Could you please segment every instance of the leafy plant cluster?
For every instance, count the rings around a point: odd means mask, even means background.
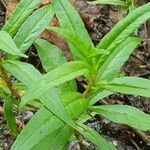
[[[88,120],[97,114],[106,118],[116,123],[125,124],[142,131],[146,131],[150,130],[150,116],[139,110],[133,107],[125,105],[103,105],[97,106],[96,102],[114,93],[120,93],[138,95],[146,97],[150,97],[150,80],[137,77],[127,77],[120,74],[120,70],[131,54],[134,50],[141,42],[140,38],[131,36],[146,20],[150,19],[150,3],[138,8],[133,11],[116,25],[101,41],[97,46],[94,46],[90,38],[78,13],[68,0],[54,0],[49,4],[33,12],[42,0],[21,0],[17,7],[5,24],[0,34],[0,43],[1,55],[0,66],[1,74],[0,78],[1,96],[5,101],[4,103],[5,115],[8,125],[13,133],[17,134],[17,128],[15,122],[15,118],[12,109],[14,105],[18,105],[19,111],[25,109],[30,106],[37,108],[37,112],[18,136],[11,149],[14,150],[43,150],[62,150],[66,149],[68,141],[72,138],[75,133],[78,132],[102,150],[115,150],[116,148],[95,131],[84,124]],[[67,62],[61,51],[55,46],[51,44],[48,41],[38,38],[45,28],[65,38],[67,42],[73,57],[73,61]],[[42,74],[32,65],[28,63],[18,60],[22,57],[27,58],[28,56],[24,53],[34,44],[43,67],[46,73]],[[85,93],[80,94],[77,89],[75,78],[83,76],[87,82]],[[49,26],[49,24],[55,14],[60,24],[60,27]],[[16,79],[13,83],[9,81],[12,75]]]

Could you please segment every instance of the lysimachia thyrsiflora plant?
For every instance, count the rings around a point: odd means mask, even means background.
[[[139,110],[133,107],[125,105],[95,105],[96,102],[114,93],[118,93],[138,95],[146,97],[150,97],[150,80],[136,77],[128,77],[120,75],[120,70],[136,47],[142,42],[138,37],[132,37],[133,33],[147,20],[150,18],[150,3],[138,8],[133,11],[116,25],[101,41],[95,48],[78,13],[68,0],[52,0],[52,3],[31,13],[42,0],[21,0],[21,1],[0,32],[0,49],[8,54],[1,56],[1,95],[5,101],[5,115],[9,126],[13,132],[16,132],[15,120],[11,109],[16,98],[20,109],[26,108],[26,105],[32,105],[38,109],[37,113],[33,116],[25,128],[21,131],[11,149],[16,150],[66,150],[68,141],[73,137],[74,133],[78,132],[102,150],[116,150],[115,146],[108,142],[95,131],[83,124],[95,114],[105,117],[113,122],[128,125],[138,130],[146,131],[150,130],[150,116]],[[73,57],[73,61],[67,62],[59,49],[45,40],[38,38],[40,33],[46,28],[65,38],[67,42]],[[19,61],[19,57],[28,57],[24,54],[33,43],[35,47],[44,69],[46,73],[42,74],[30,64]],[[77,90],[75,79],[80,76],[84,77],[87,83],[85,92],[81,94]],[[60,26],[59,28],[48,25],[54,14],[58,19]],[[16,80],[11,86],[7,77],[14,76]],[[11,119],[9,117],[11,113]]]

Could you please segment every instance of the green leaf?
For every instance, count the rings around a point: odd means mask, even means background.
[[[16,136],[18,133],[16,122],[15,116],[13,110],[12,105],[13,107],[13,99],[9,97],[10,98],[5,99],[4,106],[4,112],[5,118],[7,122],[7,126],[8,126],[12,134]]]
[[[67,31],[63,29],[56,27],[50,26],[46,28],[62,36],[63,37],[69,42],[69,47],[71,43],[72,47],[73,45],[73,51],[71,47],[70,49],[71,51],[75,58],[76,57],[81,59],[79,60],[84,60],[87,56],[88,58],[88,54],[91,52],[87,53],[86,51],[89,51],[91,48],[91,46],[87,47],[78,37],[75,37],[77,36],[69,31]]]
[[[55,131],[42,141],[37,144],[34,148],[31,149],[34,150],[38,150],[36,149],[41,150],[51,150],[49,149],[56,150],[62,150],[66,149],[66,145],[69,140],[70,139],[72,134],[73,134],[73,130],[72,132],[71,129],[66,125],[61,129],[59,129]]]
[[[127,94],[140,95],[138,96],[150,97],[150,80],[137,77],[120,77],[115,79],[110,82],[106,83],[101,83],[99,84],[100,86],[101,87],[108,90],[113,92],[117,92]]]
[[[38,52],[38,54],[42,63],[43,68],[47,71],[45,72],[48,72],[58,67],[66,62],[66,60],[63,55],[63,53],[55,46],[51,44],[47,41],[42,39],[37,39],[34,44]]]
[[[0,31],[0,49],[3,50],[3,51],[13,55],[24,57],[28,58],[27,57],[27,56],[20,52],[20,51],[17,47],[12,38],[8,33],[4,31]]]
[[[2,64],[3,67],[15,77],[19,80],[27,87],[29,87],[31,83],[31,82],[36,81],[38,81],[42,76],[40,72],[33,66],[27,63],[22,62],[13,60],[6,60],[8,61],[4,61]]]
[[[85,62],[77,61],[73,61],[75,62],[70,62],[66,63],[55,69],[51,71],[45,75],[38,81],[37,82],[32,84],[28,90],[27,90],[25,95],[24,95],[20,104],[20,107],[22,107],[28,103],[28,102],[32,100],[40,97],[41,96],[50,89],[50,88],[55,87],[61,84],[73,79],[82,75],[83,75],[88,72],[87,68],[87,64],[83,63]]]
[[[55,141],[57,141],[62,137],[57,134],[59,133],[54,131],[57,131],[64,128],[64,123],[54,115],[47,109],[44,107],[42,107],[32,118],[27,125],[22,131],[17,138],[17,139],[13,145],[12,149],[10,150],[29,150],[35,146],[43,140],[49,136],[50,140],[51,138],[50,134],[54,133],[55,132],[57,137],[54,141],[51,141],[53,146]],[[79,112],[75,114],[77,115],[81,114],[83,110],[83,106],[81,106],[81,101],[79,102],[73,103],[78,99],[76,98],[80,98],[81,95],[80,95],[76,93],[72,94],[75,97],[69,97],[67,100],[67,95],[69,95],[69,93],[65,95],[62,95],[62,99],[61,97],[62,102],[66,109],[69,114],[71,114],[70,111],[74,110],[77,108],[79,109],[75,110]],[[78,116],[71,116],[72,118],[76,117],[75,118]],[[49,145],[49,143],[46,144]],[[61,140],[63,141],[62,138]],[[56,146],[55,144],[54,146]],[[61,131],[62,133],[62,130]],[[58,146],[59,148],[59,145]]]
[[[106,55],[110,54],[110,52],[106,50],[102,49],[94,48],[91,49],[96,52],[94,52],[94,53],[89,55],[88,58],[89,59],[95,57],[99,57],[97,56],[104,54],[102,55]]]
[[[64,30],[68,31],[74,35],[75,33],[76,37],[78,37],[84,44],[85,42],[85,45],[89,46],[93,45],[91,40],[86,29],[82,20],[79,14],[78,13],[68,0],[52,0],[52,7],[53,7],[57,17],[59,21],[61,26]]]
[[[78,130],[82,135],[94,144],[101,150],[117,150],[113,145],[108,142],[102,137],[94,130],[90,128],[83,124],[77,124],[79,125]]]
[[[132,127],[136,128],[140,130],[146,131],[150,130],[150,115],[146,114],[145,113],[141,111],[136,108],[130,106],[124,105],[105,105],[101,106],[97,106],[91,107],[91,110],[94,111],[99,114],[103,116],[116,123],[125,124],[126,124]]]
[[[129,13],[127,17],[126,17],[118,23],[116,25],[101,41],[98,46],[98,48],[102,49],[106,49],[110,51],[127,38],[136,30],[140,27],[140,25],[144,23],[144,22],[150,18],[150,3],[147,3],[147,4],[140,7],[134,10],[130,13]]]
[[[87,32],[83,22],[78,13],[68,0],[52,0],[52,6],[60,23],[61,28],[65,31],[65,33],[69,34],[69,38],[68,36],[67,41],[68,39],[76,41],[74,44],[77,45],[77,42],[81,41],[80,42],[83,47],[84,44],[84,52],[82,48],[78,49],[79,53],[82,49],[82,54],[83,52],[84,56],[86,56],[90,53],[89,49],[90,51],[89,47],[93,46],[93,44]]]
[[[89,59],[89,58],[97,56],[102,54],[107,55],[109,54],[109,52],[105,50],[96,48],[93,46],[92,45],[88,47],[84,44],[86,43],[84,43],[74,35],[67,31],[57,27],[50,26],[46,28],[60,35],[66,39],[69,43],[70,49],[74,56],[75,60],[77,59],[78,60],[83,60],[87,61],[86,60],[85,58]],[[90,51],[89,53],[85,52],[87,51],[85,50]]]
[[[37,144],[42,140],[48,136],[48,135],[61,128],[64,126],[64,123],[56,117],[51,114],[46,108],[42,107],[35,115],[30,121],[27,125],[19,135],[16,140],[11,149],[12,150],[30,150]]]
[[[97,101],[101,100],[106,97],[113,94],[114,93],[106,90],[103,90],[99,91],[101,90],[97,91],[98,92],[94,93],[90,99],[90,105],[92,105],[96,103]]]
[[[116,5],[125,7],[126,5],[126,3],[124,1],[120,0],[96,0],[88,3],[93,4],[103,4]]]
[[[15,34],[16,34],[16,33],[21,26],[22,24],[32,12],[42,0],[21,0],[19,4],[18,4],[16,8],[13,12],[12,14],[6,22],[2,30],[6,31],[7,32],[12,36]]]
[[[42,63],[43,68],[48,72],[58,67],[66,62],[67,62],[61,51],[55,46],[51,44],[45,40],[41,39],[37,39],[35,43],[34,44],[38,52],[38,56],[39,56]],[[67,83],[66,83],[59,87],[60,89],[61,87],[61,90],[65,91],[72,90],[76,90],[76,85],[75,81],[71,81]]]
[[[44,104],[46,108],[56,115],[56,116],[66,123],[71,126],[74,126],[74,122],[71,118],[70,116],[65,109],[61,101],[60,96],[61,93],[60,92],[57,88],[52,88],[48,91],[50,92],[45,93],[41,98],[40,101]]]
[[[32,14],[24,23],[20,28],[14,38],[14,41],[22,53],[26,52],[34,42],[39,35],[43,32],[46,27],[50,22],[53,17],[54,13],[53,15],[52,7],[49,5],[47,5],[39,9]],[[11,56],[8,58],[12,59]]]
[[[97,77],[99,81],[102,80],[112,80],[115,76],[119,72],[121,68],[128,59],[131,54],[137,46],[138,45],[140,44],[141,40],[139,38],[131,37],[127,39],[122,43],[113,51],[112,52],[110,55],[106,56],[105,55],[105,60],[103,64],[98,71],[98,73]]]
[[[89,103],[87,99],[81,98],[83,99],[76,99],[76,101],[72,102],[72,105],[70,105],[66,108],[68,111],[69,115],[73,117],[73,118],[77,118],[80,114],[85,112],[87,109]],[[73,104],[74,107],[72,107]],[[75,126],[74,128],[76,129]],[[76,109],[77,108],[79,109]]]
[[[64,150],[68,147],[66,147],[68,142],[71,137],[72,133],[73,135],[73,131],[71,131],[71,130],[68,126],[64,126],[56,136],[52,141],[51,139],[50,147],[55,150]]]

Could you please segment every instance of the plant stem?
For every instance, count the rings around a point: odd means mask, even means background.
[[[92,88],[96,83],[96,78],[97,70],[97,66],[95,58],[92,59],[91,73],[88,85],[87,86],[86,90],[83,94],[84,97],[86,98],[90,96]]]
[[[20,129],[21,127],[21,129],[25,127],[25,126],[20,120],[16,119],[16,124],[17,124]],[[0,115],[4,115],[4,110],[1,106],[0,109]]]
[[[6,84],[11,93],[11,95],[17,99],[17,101],[20,97],[19,93],[14,89],[12,84],[9,78],[6,70],[0,65],[0,71],[2,78]],[[0,62],[1,64],[2,60],[0,57]]]

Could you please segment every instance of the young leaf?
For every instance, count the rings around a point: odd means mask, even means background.
[[[138,95],[146,97],[150,97],[150,80],[137,77],[119,77],[121,78],[117,78],[113,80],[112,81],[105,84],[106,83],[100,83],[100,87],[101,87],[108,90],[113,92],[117,92],[121,93],[128,94]]]
[[[87,56],[88,58],[88,54],[90,54],[86,52],[89,51],[91,47],[87,47],[77,36],[72,33],[69,32],[71,31],[67,31],[63,29],[56,27],[50,26],[46,28],[60,35],[66,39],[69,43],[69,47],[71,43],[72,47],[73,45],[73,49],[70,48],[71,51],[75,58],[76,57],[81,59],[79,60],[84,60]]]
[[[124,1],[120,0],[96,0],[88,3],[93,4],[103,4],[116,5],[125,7],[126,5],[126,3]]]
[[[48,72],[58,67],[66,62],[67,62],[67,61],[60,50],[55,46],[51,44],[45,40],[41,39],[37,39],[35,43],[34,44],[38,52],[38,54],[42,63],[43,68]],[[76,85],[75,81],[71,81],[67,83],[65,83],[60,87],[58,87],[62,89],[61,90],[65,91],[72,90],[72,91],[76,90]]]
[[[12,38],[8,33],[4,31],[0,31],[0,49],[7,53],[14,55],[24,57],[28,57],[21,52],[20,51],[17,47]]]
[[[60,23],[61,28],[66,31],[65,32],[65,33],[73,35],[71,36],[66,40],[70,39],[71,40],[80,41],[81,44],[82,42],[82,46],[85,45],[84,50],[84,55],[88,55],[90,51],[89,47],[93,46],[93,44],[87,32],[83,22],[78,13],[71,4],[68,0],[52,0],[52,7],[53,7],[57,17]],[[82,50],[83,53],[83,49],[81,48],[77,50],[80,52]],[[73,43],[76,44],[76,43],[77,42]],[[73,40],[72,37],[72,36],[73,36]],[[73,54],[75,55],[74,52]],[[70,47],[70,44],[69,45]],[[73,45],[72,46],[73,48]]]
[[[27,90],[25,95],[24,95],[20,104],[20,107],[22,107],[30,101],[34,99],[39,98],[41,96],[50,89],[50,88],[55,87],[70,80],[80,76],[83,75],[88,72],[87,68],[87,64],[83,63],[85,62],[77,61],[73,61],[75,62],[70,62],[66,63],[55,69],[51,71],[45,75],[38,81],[37,82],[32,84],[28,90]]]
[[[136,128],[140,130],[146,131],[150,130],[150,115],[146,114],[145,113],[141,111],[136,108],[130,106],[124,105],[104,105],[100,106],[95,106],[91,107],[91,110],[109,119],[114,122],[122,124],[126,124],[132,127]]]
[[[16,122],[15,116],[12,108],[13,104],[13,100],[9,97],[10,98],[5,99],[4,106],[4,110],[5,118],[7,122],[7,124],[9,128],[10,129],[12,134],[16,136],[18,133]]]
[[[21,26],[22,24],[32,12],[36,7],[42,0],[21,0],[19,4],[18,4],[16,8],[13,12],[12,14],[6,22],[2,30],[8,32],[12,37],[15,33],[16,35],[16,33]]]
[[[112,80],[115,76],[120,70],[124,63],[126,62],[133,51],[137,46],[138,45],[140,44],[141,40],[139,38],[131,37],[127,39],[122,43],[113,51],[112,52],[110,55],[104,57],[106,58],[106,59],[103,64],[98,71],[98,73],[97,77],[99,81],[102,80]]]
[[[68,105],[67,109],[66,107],[67,111],[72,118],[77,118],[80,114],[85,112],[87,109],[89,103],[87,99],[81,98],[83,99],[76,99],[73,103],[72,101],[72,105]],[[72,107],[73,106],[75,107]],[[77,108],[79,109],[76,109]]]
[[[117,150],[113,145],[108,142],[102,137],[94,130],[90,128],[83,124],[77,124],[79,125],[78,127],[78,131],[86,138],[94,144],[101,150]]]
[[[52,7],[53,7],[57,17],[59,21],[61,26],[64,30],[68,31],[77,37],[84,43],[86,43],[84,44],[88,46],[86,47],[93,45],[93,44],[88,34],[88,32],[87,32],[83,22],[79,14],[78,13],[68,0],[52,0]]]
[[[29,87],[31,83],[31,82],[36,81],[38,81],[42,76],[42,74],[33,66],[27,63],[22,62],[13,60],[6,60],[8,61],[4,61],[2,64],[3,67],[7,70],[15,77],[19,80],[27,87]]]
[[[99,91],[101,90],[97,91],[95,94],[94,93],[90,99],[90,105],[92,105],[96,103],[98,101],[108,96],[113,94],[114,93],[106,90],[103,90]]]
[[[40,9],[39,9],[32,14],[24,23],[20,28],[14,38],[14,41],[21,52],[25,53],[34,42],[36,39],[40,34],[46,27],[49,23],[53,16],[52,6],[48,5],[46,6],[45,6]],[[12,59],[11,55],[10,57],[7,57],[11,59]]]
[[[139,28],[141,24],[142,24],[147,20],[150,18],[150,3],[147,3],[147,4],[138,8],[134,10],[130,13],[129,13],[127,17],[126,17],[118,23],[116,25],[101,41],[98,46],[98,48],[103,49],[112,50],[114,48],[123,41],[131,35],[135,30]]]
[[[38,52],[38,54],[42,63],[42,65],[46,72],[48,72],[60,66],[66,62],[67,62],[63,55],[63,53],[55,46],[51,44],[47,41],[42,39],[37,39],[34,44]]]

